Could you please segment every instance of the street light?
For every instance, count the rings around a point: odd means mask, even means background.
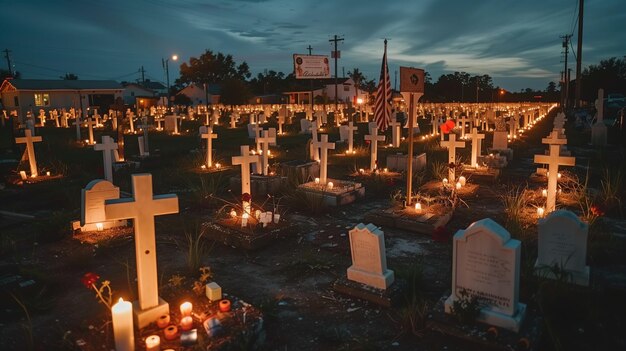
[[[170,91],[169,70],[169,58],[165,59],[162,59],[162,64],[166,72],[167,86],[167,102],[168,112],[171,105]],[[174,62],[178,60],[178,56],[174,54],[171,58]]]

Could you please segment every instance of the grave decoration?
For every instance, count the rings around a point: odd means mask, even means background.
[[[340,293],[370,301],[387,307],[398,302],[398,298],[404,284],[395,282],[395,276],[392,270],[387,269],[384,235],[383,231],[371,223],[367,225],[360,223],[349,231],[349,235],[352,264],[347,270],[347,279],[341,278],[334,282],[333,288]]]

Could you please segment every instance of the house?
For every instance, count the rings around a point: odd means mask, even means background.
[[[40,109],[47,111],[54,109],[69,108],[73,107],[85,109],[88,107],[106,110],[113,104],[116,98],[122,97],[124,88],[118,82],[110,80],[48,80],[26,79],[5,79],[0,87],[0,92],[2,104],[7,111],[15,110],[22,116],[26,115],[26,111],[31,110],[35,113]]]
[[[158,104],[160,96],[157,92],[142,85],[137,83],[125,83],[124,86],[123,98],[126,105],[134,106],[138,106],[142,108],[146,108]]]
[[[209,84],[207,89],[205,89],[206,85],[201,85],[194,83],[192,83],[187,86],[178,92],[176,95],[183,95],[189,98],[193,106],[204,105],[208,99],[210,104],[218,104],[220,96],[219,91],[220,87],[215,84]]]
[[[313,90],[313,94],[314,98],[319,97],[325,98],[329,101],[335,101],[335,78],[327,78],[323,79],[316,79],[311,82],[303,79],[299,85],[282,93],[289,97],[288,102],[294,104],[306,104],[310,103],[311,90]],[[367,94],[359,89],[358,94],[354,82],[351,78],[337,78],[337,92],[338,100],[342,102],[350,102],[355,103],[357,98],[361,98],[365,99]]]

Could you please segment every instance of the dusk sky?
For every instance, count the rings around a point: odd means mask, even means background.
[[[398,65],[425,68],[435,80],[442,74],[457,71],[492,75],[495,84],[516,92],[523,88],[545,89],[550,81],[558,82],[561,69],[561,35],[573,33],[573,53],[576,47],[575,17],[578,0],[539,1],[535,0],[514,1],[496,0],[363,1],[207,0],[109,0],[105,1],[83,0],[0,0],[2,7],[0,14],[0,49],[9,48],[14,69],[22,73],[22,78],[55,79],[67,72],[76,74],[81,79],[107,79],[134,81],[140,77],[138,70],[143,65],[148,79],[165,82],[165,75],[160,59],[179,54],[179,62],[170,62],[170,77],[172,81],[177,77],[180,62],[203,53],[205,49],[232,54],[237,63],[246,60],[254,75],[267,69],[291,73],[293,53],[307,53],[306,47],[311,44],[314,54],[330,55],[331,44],[328,40],[336,33],[346,39],[340,44],[339,74],[357,67],[369,78],[378,79],[384,38],[389,38],[388,55],[392,84]],[[596,64],[602,59],[626,56],[626,3],[622,0],[586,0],[584,11],[583,65]],[[570,54],[570,68],[575,69],[575,56]],[[0,68],[7,69],[3,53]]]

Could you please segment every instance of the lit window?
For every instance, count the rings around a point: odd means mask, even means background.
[[[45,93],[36,93],[34,94],[35,106],[50,106],[50,103],[49,94]]]
[[[350,91],[350,85],[344,85],[343,88],[344,86],[344,91]]]

